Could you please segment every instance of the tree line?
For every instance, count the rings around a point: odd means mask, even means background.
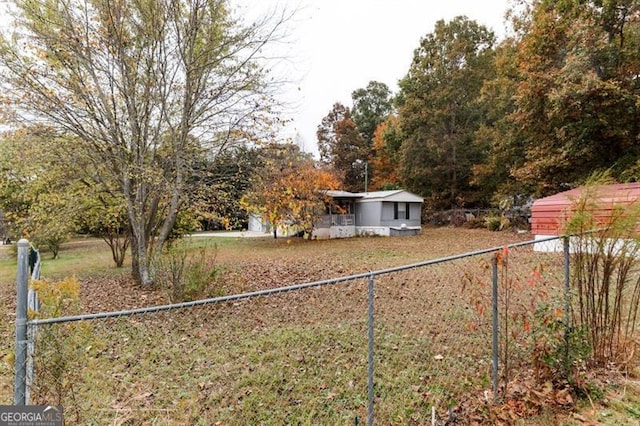
[[[507,199],[519,202],[581,184],[593,171],[606,169],[619,180],[634,180],[638,171],[638,77],[640,73],[639,0],[530,0],[511,13],[511,34],[499,43],[490,30],[464,17],[438,22],[415,50],[412,63],[394,95],[385,84],[374,81],[352,93],[352,107],[336,103],[317,128],[320,162],[291,144],[278,144],[276,136],[283,122],[274,94],[279,85],[265,59],[265,47],[277,40],[293,12],[278,9],[250,24],[236,16],[228,0],[147,0],[139,2],[17,1],[12,3],[13,23],[0,29],[0,121],[9,128],[0,137],[0,211],[13,236],[25,236],[56,251],[74,231],[99,235],[111,246],[115,264],[123,265],[125,253],[131,252],[133,277],[144,286],[153,284],[153,260],[172,239],[195,229],[246,228],[248,212],[259,213],[274,223],[295,223],[307,231],[324,206],[323,189],[342,189],[356,191],[404,187],[425,197],[427,209],[488,206]]]
[[[370,189],[406,188],[425,197],[426,207],[431,210],[525,203],[532,199],[579,186],[593,173],[606,170],[619,181],[635,180],[638,175],[640,147],[638,120],[640,102],[640,2],[629,0],[537,0],[523,3],[519,9],[510,11],[511,33],[498,43],[492,31],[465,17],[437,22],[433,32],[422,37],[406,75],[400,80],[398,93],[392,94],[385,84],[374,81],[352,93],[352,108],[336,103],[318,127],[317,136],[321,160],[341,171],[347,189],[362,191],[366,181]]]

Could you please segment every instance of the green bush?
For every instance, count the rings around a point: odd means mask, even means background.
[[[533,356],[533,363],[535,367],[535,374],[540,382],[548,380],[568,380],[575,388],[579,379],[579,373],[584,370],[584,364],[591,354],[591,349],[588,343],[585,328],[576,326],[567,329],[564,320],[564,310],[561,306],[562,301],[555,300],[555,307],[551,304],[544,304],[537,308],[535,312],[530,343]]]
[[[484,218],[478,217],[474,217],[470,219],[465,223],[465,227],[469,229],[478,229],[487,228],[487,223],[486,223]]]
[[[213,251],[206,248],[201,248],[195,253],[190,253],[185,244],[174,244],[159,257],[155,265],[155,272],[156,284],[166,291],[169,298],[172,303],[196,300],[205,297],[213,297],[222,295],[221,285],[219,280],[222,269],[216,262],[217,247],[214,246]]]
[[[500,218],[497,216],[488,216],[484,218],[486,228],[491,231],[495,231],[499,230],[500,224]]]
[[[510,221],[506,216],[502,215],[500,216],[493,215],[484,217],[486,227],[491,231],[501,231],[508,228],[510,225]]]

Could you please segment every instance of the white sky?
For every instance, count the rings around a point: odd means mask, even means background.
[[[364,87],[372,80],[383,82],[395,93],[397,89],[397,81],[406,74],[421,37],[432,32],[436,21],[443,19],[447,21],[459,15],[464,15],[493,29],[499,38],[505,33],[504,16],[512,0],[230,0],[248,20],[275,8],[297,9],[294,19],[287,26],[289,44],[279,46],[279,54],[289,58],[282,65],[282,71],[293,84],[289,85],[281,96],[290,106],[284,117],[293,121],[283,132],[284,136],[298,141],[306,151],[317,154],[315,131],[323,118],[337,101],[351,107],[351,92]],[[7,25],[6,0],[0,0],[0,25]]]
[[[397,89],[397,81],[404,77],[408,70],[415,50],[419,45],[420,39],[433,31],[436,21],[442,19],[448,21],[459,15],[464,15],[492,29],[499,38],[505,34],[504,15],[510,5],[511,0],[231,0],[243,8],[247,6],[249,15],[275,7],[299,8],[294,20],[289,26],[291,43],[284,52],[292,59],[287,68],[287,76],[298,82],[289,88],[283,98],[292,103],[293,107],[288,117],[294,121],[284,133],[288,137],[294,138],[297,133],[306,151],[317,153],[315,132],[323,117],[327,115],[336,101],[351,107],[351,92],[364,87],[372,80],[383,82],[395,93]]]

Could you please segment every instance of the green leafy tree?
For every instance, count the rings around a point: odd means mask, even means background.
[[[202,162],[196,169],[191,183],[194,187],[193,195],[189,207],[195,214],[202,230],[242,229],[247,227],[247,215],[245,210],[241,208],[240,201],[250,187],[252,177],[262,162],[260,147],[251,148],[243,146],[226,149],[211,160],[203,158]]]
[[[123,267],[127,251],[130,246],[130,233],[124,200],[115,196],[111,193],[102,191],[101,187],[88,181],[82,188],[78,197],[81,201],[81,211],[78,220],[79,229],[85,232],[102,238],[110,248],[115,267]]]
[[[0,209],[4,212],[5,220],[13,235],[30,238],[37,247],[46,247],[51,251],[53,258],[57,257],[61,244],[68,240],[75,229],[79,210],[74,185],[68,178],[70,170],[67,164],[59,160],[65,156],[61,147],[69,141],[59,139],[54,132],[42,127],[32,127],[4,134],[0,141]]]
[[[353,119],[364,140],[366,146],[369,151],[367,160],[370,164],[367,168],[368,175],[367,177],[370,182],[374,173],[374,168],[371,160],[374,154],[373,140],[377,127],[385,120],[392,110],[392,99],[391,92],[386,84],[375,81],[370,81],[366,87],[358,89],[352,92],[352,99],[353,103],[352,114]]]
[[[638,158],[640,147],[638,140],[639,95],[640,45],[638,41],[640,2],[627,0],[622,1],[535,1],[519,19],[520,37],[518,43],[517,66],[521,74],[515,95],[516,108],[510,116],[511,128],[508,139],[511,146],[522,146],[524,161],[512,168],[511,173],[520,183],[531,187],[534,194],[543,195],[579,185],[595,170],[611,169],[614,177],[622,176]]]
[[[514,39],[506,39],[495,50],[495,61],[496,73],[495,78],[485,81],[481,91],[479,100],[482,110],[486,111],[485,119],[474,135],[474,142],[479,149],[487,154],[473,164],[473,173],[472,184],[482,189],[484,198],[489,199],[497,206],[503,200],[532,193],[531,188],[513,178],[512,171],[522,166],[524,162],[524,146],[516,136],[517,130],[512,125],[512,115],[515,111],[516,101],[515,95],[520,78],[516,57],[518,46]]]
[[[484,27],[464,17],[458,17],[449,22],[437,21],[434,32],[424,37],[415,52],[408,74],[400,82],[399,107],[400,125],[404,136],[402,177],[408,188],[425,196],[427,205],[432,208],[448,208],[481,203],[482,191],[472,185],[472,166],[485,155],[474,143],[474,133],[484,121],[484,113],[478,101],[484,80],[492,78],[494,71],[493,52],[494,34]]]
[[[269,95],[274,84],[267,83],[265,65],[258,63],[257,57],[266,44],[278,37],[278,28],[288,19],[285,13],[244,26],[231,15],[227,0],[160,0],[125,2],[71,0],[67,2],[15,0],[17,30],[12,34],[5,27],[0,37],[0,80],[4,88],[2,102],[10,106],[16,120],[38,119],[76,136],[79,149],[105,170],[106,177],[86,176],[100,183],[105,180],[116,185],[125,202],[131,236],[133,278],[145,286],[153,283],[150,265],[154,252],[158,253],[171,234],[179,214],[188,200],[187,185],[193,163],[203,148],[217,153],[227,143],[244,141],[269,128],[274,104]]]
[[[352,191],[364,191],[365,179],[365,173],[369,156],[369,150],[364,139],[351,115],[350,109],[337,102],[328,114],[323,119],[317,130],[318,144],[321,161],[333,167],[337,172],[341,174],[345,190]]]
[[[358,89],[352,92],[352,97],[353,105],[352,112],[353,120],[356,124],[367,144],[370,148],[375,131],[378,126],[392,112],[392,102],[391,93],[387,85],[383,83],[375,81],[370,81],[366,87]]]
[[[33,127],[5,134],[0,141],[0,209],[7,212],[13,234],[30,238],[37,246],[48,248],[56,258],[62,243],[68,240],[72,232],[88,233],[102,238],[110,246],[114,262],[119,268],[123,265],[126,252],[129,246],[129,231],[124,201],[115,191],[105,191],[103,186],[84,178],[74,170],[80,168],[97,176],[101,174],[101,169],[93,169],[93,165],[75,149],[76,141],[72,138],[58,136],[52,129]]]

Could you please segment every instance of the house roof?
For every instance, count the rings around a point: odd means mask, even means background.
[[[333,198],[347,198],[356,199],[362,202],[373,201],[405,202],[413,202],[422,203],[424,199],[417,195],[405,190],[397,190],[379,191],[355,193],[338,190],[329,190],[325,193]]]
[[[562,227],[572,214],[574,205],[584,191],[584,186],[536,200],[532,206],[532,233],[539,235],[561,235]],[[629,205],[636,202],[640,196],[640,183],[604,185],[594,188],[594,205],[592,213],[596,221],[604,223],[609,219],[614,206]]]
[[[362,202],[373,201],[405,202],[414,202],[421,203],[425,200],[423,198],[417,195],[405,190],[390,190],[388,191],[377,191],[371,192],[359,193]]]
[[[347,191],[337,190],[329,190],[325,193],[329,196],[333,198],[355,198],[353,199],[361,198],[361,195],[356,193],[352,193]]]

